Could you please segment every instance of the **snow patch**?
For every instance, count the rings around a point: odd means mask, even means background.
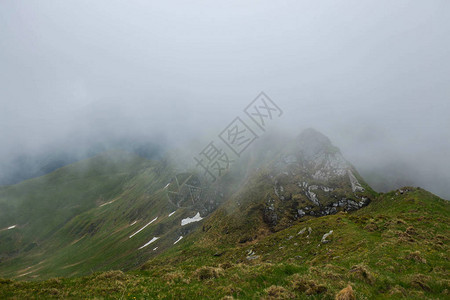
[[[35,271],[32,271],[25,273],[17,276],[17,278],[25,276],[30,274],[34,272]]]
[[[140,229],[134,233],[130,236],[128,237],[131,238],[135,235],[137,234],[151,224],[159,218],[157,217],[155,218]]]
[[[136,224],[138,222],[136,221],[132,222],[129,226],[132,226]]]
[[[184,236],[180,236],[174,243],[174,245],[178,243],[183,237]]]
[[[152,240],[151,240],[147,243],[140,247],[139,250],[144,248],[151,244],[152,243],[159,239],[159,237],[153,237]]]
[[[157,247],[156,247],[152,250],[155,251],[159,248]]]
[[[99,207],[104,207],[102,206],[108,205],[114,202],[116,200],[112,200],[112,201],[107,202],[100,205]]]
[[[170,181],[169,183],[162,189],[166,189],[170,184]]]
[[[13,225],[9,227],[8,226],[7,230],[13,229],[17,227],[17,225]]]
[[[200,215],[199,211],[193,218],[187,218],[182,220],[181,222],[181,226],[182,226],[186,225],[190,223],[197,222],[203,219]]]
[[[174,213],[175,215],[176,211],[171,212],[168,216],[169,217],[171,217]]]

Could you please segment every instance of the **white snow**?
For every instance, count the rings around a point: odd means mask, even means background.
[[[34,272],[35,271],[31,271],[17,276],[18,278],[21,277],[28,275]]]
[[[162,189],[166,189],[170,184],[170,181],[169,183]]]
[[[8,227],[7,230],[13,229],[16,228],[17,225],[15,225]]]
[[[203,219],[200,215],[199,211],[193,218],[187,218],[182,220],[181,222],[181,226],[182,226],[186,225],[190,223],[197,222]]]
[[[144,229],[158,219],[158,217],[155,218],[140,229],[134,233],[130,236],[128,237],[131,238],[138,233]]]
[[[174,243],[174,245],[178,243],[183,237],[184,236],[180,236]]]
[[[148,246],[149,245],[159,239],[159,237],[153,237],[152,240],[151,240],[147,243],[139,248],[140,249],[141,249]]]
[[[136,221],[132,222],[129,226],[132,226],[136,224],[138,222]]]
[[[107,202],[99,206],[100,207],[102,207],[109,204],[113,203],[115,200],[114,200]]]
[[[168,216],[169,217],[171,217],[174,213],[175,215],[176,211],[171,212]]]
[[[156,247],[152,250],[155,251],[159,248],[157,247]]]

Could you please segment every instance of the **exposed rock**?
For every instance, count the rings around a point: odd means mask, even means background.
[[[340,153],[333,154],[323,154],[315,158],[313,162],[316,167],[316,170],[312,177],[317,180],[323,181],[327,181],[335,177],[339,177],[345,175],[348,168],[348,164]]]
[[[338,213],[340,211],[351,211],[359,209],[367,205],[370,201],[371,194],[363,188],[364,183],[358,181],[358,175],[352,166],[344,158],[338,148],[334,147],[328,138],[313,129],[307,129],[300,135],[295,143],[286,145],[280,154],[279,158],[268,167],[268,174],[264,174],[264,180],[268,180],[272,190],[267,192],[266,201],[263,210],[263,219],[273,229],[278,230],[290,223],[294,220],[308,216],[319,217]]]
[[[297,162],[297,157],[294,155],[292,154],[284,157],[284,162],[287,164],[292,164]]]
[[[323,235],[322,240],[321,238],[321,243],[326,244],[324,243],[328,243],[331,241],[325,239],[333,233],[333,230],[331,230],[331,231]]]
[[[326,207],[321,211],[322,213],[322,215],[329,215],[337,213],[337,211],[336,207]]]
[[[324,186],[319,187],[325,192],[330,192],[334,190],[335,189]]]
[[[249,261],[258,259],[260,257],[258,255],[255,255],[251,256],[247,256],[246,259],[249,260]]]
[[[306,232],[307,228],[306,227],[304,228],[297,233],[297,235],[301,235]]]
[[[352,188],[352,190],[354,193],[357,192],[364,192],[365,190],[361,185],[357,179],[354,175],[350,170],[348,170],[348,174]]]
[[[271,206],[267,207],[267,205],[264,209],[263,218],[265,222],[271,226],[276,226],[278,222],[279,219],[277,214],[272,204]]]
[[[306,190],[306,195],[310,201],[314,203],[316,206],[320,206],[320,203],[318,199],[316,194],[313,192],[311,191],[317,189],[317,186],[309,186],[307,192]]]

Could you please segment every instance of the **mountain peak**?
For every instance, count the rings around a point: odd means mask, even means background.
[[[331,149],[338,150],[332,144],[329,138],[320,132],[312,128],[308,128],[303,130],[297,138],[297,142],[300,150],[306,158],[310,158],[315,156],[321,153],[327,152]]]

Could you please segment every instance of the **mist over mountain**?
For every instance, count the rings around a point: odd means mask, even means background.
[[[292,295],[317,295],[328,298],[348,284],[333,278],[346,278],[358,292],[368,295],[379,292],[377,285],[389,280],[385,293],[397,293],[391,284],[403,283],[406,288],[399,293],[415,296],[418,288],[430,295],[445,294],[445,263],[440,255],[448,246],[449,202],[420,188],[404,187],[382,195],[374,191],[330,139],[315,129],[309,128],[294,137],[277,132],[268,132],[244,152],[225,173],[211,181],[209,173],[183,160],[182,149],[149,159],[126,151],[110,150],[57,169],[49,174],[0,188],[0,277],[0,296],[7,297],[20,295],[26,298],[33,294],[78,298],[90,293],[118,298],[123,291],[124,279],[132,286],[129,290],[138,295],[167,295],[185,288],[188,294],[199,292],[191,282],[220,279],[227,281],[237,277],[239,282],[226,284],[240,289],[238,294],[252,295],[262,287],[251,283],[246,292],[242,290],[252,279],[241,280],[242,267],[252,274],[260,274],[262,265],[274,277],[266,280],[280,280],[293,281]],[[382,262],[388,261],[394,265],[405,264],[404,260],[418,261],[422,264],[407,264],[403,269],[416,273],[412,279],[407,276],[386,274]],[[188,278],[188,281],[165,282],[174,272]],[[318,268],[333,269],[333,275],[321,273],[311,276]],[[219,289],[217,295],[236,294],[235,290]],[[276,268],[286,266],[291,270],[277,274]],[[345,266],[354,261],[363,262],[351,267],[348,273]],[[434,268],[432,273],[425,264],[431,260]],[[367,252],[376,259],[366,263]],[[153,283],[143,282],[137,278],[150,278]],[[264,293],[273,293],[265,283]],[[16,280],[25,280],[19,287]],[[88,281],[80,286],[79,279]],[[406,251],[407,257],[398,256]]]
[[[191,1],[96,0],[59,1],[19,0],[0,2],[0,299],[60,298],[175,299],[370,299],[374,298],[447,299],[449,295],[450,203],[450,84],[450,1],[381,0]]]
[[[219,4],[207,4],[197,1],[189,5],[168,1],[156,4],[139,1],[133,4],[107,1],[55,3],[8,1],[1,4],[0,55],[0,140],[1,184],[9,183],[41,173],[16,170],[24,161],[41,159],[47,151],[69,157],[68,162],[79,156],[73,149],[90,152],[97,142],[126,138],[152,144],[185,142],[199,137],[216,135],[263,90],[286,112],[277,125],[293,134],[312,126],[329,136],[377,189],[383,190],[398,187],[396,182],[424,186],[444,197],[450,198],[448,188],[450,163],[449,87],[445,79],[450,77],[448,6],[447,1],[377,1],[369,4],[358,1],[315,3],[311,1],[289,1],[280,5],[270,1],[242,3],[233,1]],[[49,164],[60,165],[57,159]]]

